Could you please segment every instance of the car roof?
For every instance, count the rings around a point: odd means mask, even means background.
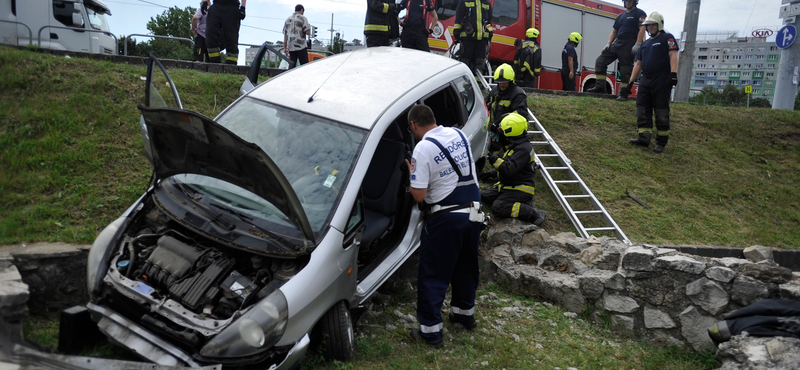
[[[283,73],[270,79],[253,90],[248,95],[255,98],[364,128],[369,129],[389,106],[409,91],[424,82],[436,78],[438,74],[447,69],[462,67],[467,75],[468,70],[463,63],[437,54],[396,47],[365,48],[321,59]]]

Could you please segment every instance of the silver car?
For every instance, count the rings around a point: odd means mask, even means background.
[[[94,320],[111,341],[161,365],[292,368],[302,360],[311,342],[318,340],[325,357],[347,361],[355,351],[351,310],[360,306],[418,249],[422,214],[408,192],[408,174],[404,158],[409,158],[416,141],[408,130],[407,111],[418,102],[431,106],[440,125],[460,127],[471,142],[473,159],[483,158],[487,147],[487,111],[475,79],[464,64],[442,56],[399,48],[368,48],[319,60],[283,73],[249,90],[213,119],[183,108],[177,90],[160,62],[151,55],[145,104],[139,106],[145,153],[154,167],[152,186],[132,206],[98,235],[89,254],[88,271],[89,309]]]

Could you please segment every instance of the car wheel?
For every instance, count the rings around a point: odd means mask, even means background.
[[[325,358],[341,361],[346,361],[352,358],[355,352],[354,330],[349,310],[347,308],[344,301],[340,301],[328,310],[320,322],[321,345],[322,353]]]

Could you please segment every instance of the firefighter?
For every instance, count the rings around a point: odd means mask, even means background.
[[[493,27],[491,23],[492,15],[492,6],[490,0],[461,0],[457,5],[453,30],[453,35],[456,41],[461,43],[460,50],[460,60],[464,63],[477,75],[482,74],[488,52],[489,45],[493,32]]]
[[[405,2],[396,3],[392,0],[367,0],[368,9],[366,14],[364,30],[366,47],[389,46],[391,40],[399,37],[398,13],[405,8]]]
[[[561,73],[562,87],[562,91],[576,91],[576,79],[578,66],[577,63],[578,57],[575,49],[582,39],[582,35],[577,32],[572,32],[568,37],[568,41],[563,48],[561,57],[562,61]]]
[[[677,83],[678,46],[673,35],[664,31],[664,19],[658,12],[654,12],[643,22],[650,37],[642,46],[637,55],[636,60],[627,88],[629,92],[640,72],[642,73],[636,99],[636,110],[638,133],[638,138],[628,140],[632,144],[648,147],[651,141],[653,124],[653,112],[655,115],[655,123],[657,131],[654,150],[657,154],[663,152],[669,139],[670,131],[670,112],[669,103],[671,90]]]
[[[476,169],[471,154],[470,145],[463,133],[457,128],[438,126],[432,110],[427,105],[414,105],[407,115],[410,131],[419,141],[414,149],[412,160],[406,160],[410,175],[409,192],[417,202],[423,202],[431,209],[421,233],[419,251],[417,314],[420,328],[409,331],[414,340],[439,349],[444,345],[442,337],[443,321],[441,310],[449,285],[451,293],[449,321],[462,325],[468,330],[474,330],[477,326],[475,318],[475,295],[479,280],[478,249],[484,216],[481,211],[480,192],[475,174]]]
[[[644,39],[645,31],[642,23],[647,16],[645,12],[637,7],[639,0],[623,0],[626,11],[617,17],[607,43],[596,60],[595,68],[596,80],[594,87],[586,91],[588,92],[606,94],[606,73],[608,65],[615,60],[619,61],[620,81],[620,94],[617,100],[623,101],[627,100],[629,90],[627,88],[628,83],[631,73],[634,58]]]
[[[547,212],[535,208],[533,200],[534,194],[535,159],[532,145],[527,134],[528,122],[526,118],[512,111],[501,120],[500,131],[507,141],[507,145],[499,157],[494,153],[489,154],[489,164],[494,168],[490,171],[495,173],[499,180],[493,187],[481,192],[481,200],[483,204],[490,208],[494,215],[501,218],[515,218],[532,223],[538,227],[544,222]]]
[[[495,70],[494,77],[494,81],[496,85],[485,98],[485,102],[490,111],[490,127],[491,135],[490,150],[494,151],[499,150],[502,146],[501,140],[502,136],[498,135],[498,130],[502,117],[506,114],[512,112],[516,112],[526,118],[528,113],[527,98],[525,91],[514,83],[515,79],[514,69],[508,64],[504,63]]]
[[[540,75],[542,64],[541,48],[538,43],[539,31],[535,28],[529,28],[526,32],[526,39],[521,44],[515,53],[514,62],[517,75],[521,77],[518,85],[522,87],[527,87],[536,88],[535,81]]]
[[[401,38],[401,46],[404,48],[409,48],[429,52],[430,50],[428,42],[428,38],[438,21],[438,16],[435,10],[434,4],[434,0],[408,0],[407,10],[405,18],[402,23],[403,31],[400,36]],[[432,21],[428,22],[429,14]]]
[[[245,17],[245,8],[246,0],[242,0],[240,7],[238,0],[214,0],[213,5],[208,9],[207,30],[207,44],[210,63],[222,63],[220,53],[223,46],[226,51],[226,64],[238,65],[238,43],[240,23]]]

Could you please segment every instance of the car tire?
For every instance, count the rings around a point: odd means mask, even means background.
[[[345,301],[341,301],[329,309],[319,323],[320,327],[322,353],[325,358],[340,361],[346,361],[352,358],[355,352],[355,348],[354,329],[350,313],[344,302]]]

